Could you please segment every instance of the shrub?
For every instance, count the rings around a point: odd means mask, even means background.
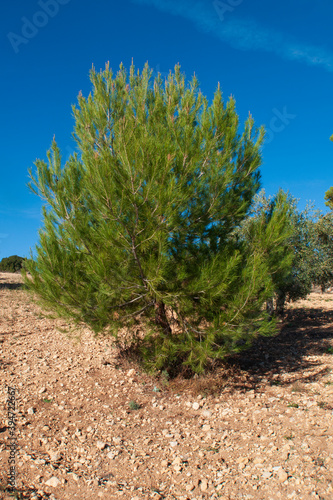
[[[26,280],[27,286],[39,295],[43,304],[59,314],[89,325],[98,333],[117,335],[120,328],[142,324],[144,333],[137,345],[147,369],[154,371],[182,365],[200,373],[215,360],[246,348],[257,335],[268,335],[276,330],[263,309],[263,304],[275,289],[268,267],[273,263],[277,272],[288,264],[288,252],[278,250],[287,236],[285,229],[283,199],[272,208],[266,222],[256,227],[248,243],[233,234],[247,215],[260,184],[261,149],[265,130],[256,128],[251,115],[246,121],[243,132],[239,132],[239,121],[232,97],[225,105],[219,85],[210,106],[200,91],[195,77],[187,85],[178,65],[165,82],[159,77],[150,82],[151,72],[147,64],[141,74],[132,66],[128,75],[122,64],[115,78],[108,65],[104,71],[91,73],[93,91],[88,98],[78,95],[78,107],[73,107],[75,121],[75,136],[80,154],[74,154],[62,167],[60,151],[54,140],[48,155],[48,163],[38,159],[36,176],[30,171],[32,190],[47,201],[44,211],[44,222],[35,258],[26,265],[32,279]],[[280,257],[271,262],[266,255],[273,249]]]
[[[0,271],[3,272],[9,272],[14,273],[19,271],[22,269],[25,259],[21,257],[16,255],[12,255],[12,256],[5,258],[3,258],[0,262]]]

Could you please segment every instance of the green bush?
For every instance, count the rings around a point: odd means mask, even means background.
[[[13,256],[7,257],[2,259],[0,263],[0,271],[3,272],[10,272],[14,273],[19,271],[22,269],[25,259],[21,257],[16,255],[11,255]]]
[[[298,200],[290,195],[281,191],[279,195],[285,198],[286,217],[289,222],[289,238],[285,239],[283,245],[272,245],[267,255],[269,262],[269,267],[274,287],[274,295],[276,306],[276,313],[283,314],[285,303],[306,297],[311,291],[313,285],[320,286],[323,290],[333,283],[333,212],[324,215],[320,210],[316,210],[312,204],[308,204],[302,212],[297,209]],[[241,234],[245,241],[250,241],[253,237],[251,231],[253,227],[261,227],[263,220],[270,214],[272,203],[276,201],[271,197],[267,197],[262,189],[255,197],[249,216],[245,219],[237,231]],[[276,270],[274,264],[280,261],[282,254],[289,249],[292,250],[291,260],[287,266]]]

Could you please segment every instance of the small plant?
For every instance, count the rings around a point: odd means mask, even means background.
[[[295,437],[294,436],[291,432],[290,435],[287,435],[283,437],[287,440],[291,440]]]
[[[153,391],[156,392],[160,392],[161,390],[156,386],[154,386]]]
[[[328,347],[326,351],[326,353],[331,354],[333,354],[333,347]]]
[[[141,408],[141,405],[136,402],[133,400],[129,402],[129,406],[130,410],[137,410]]]
[[[294,408],[299,408],[299,405],[296,403],[290,403],[286,406]]]
[[[324,383],[326,384],[324,385],[333,385],[333,381],[328,381]]]
[[[167,381],[169,380],[170,376],[167,370],[163,370],[161,373],[161,376]]]
[[[169,382],[170,376],[167,370],[163,370],[162,372],[161,370],[161,381],[164,386],[167,386]]]
[[[325,460],[323,458],[319,457],[317,457],[314,461],[315,465],[320,467],[324,467],[325,465]]]
[[[43,397],[43,402],[47,403],[51,403],[53,400],[52,399],[44,398]]]
[[[328,408],[328,404],[327,403],[323,401],[319,401],[317,404],[318,407],[322,409],[326,409]]]
[[[214,447],[212,446],[208,447],[206,450],[207,452],[211,452],[218,453],[219,451],[219,447],[217,446]]]

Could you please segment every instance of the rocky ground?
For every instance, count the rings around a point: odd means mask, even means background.
[[[119,357],[109,338],[95,339],[88,329],[82,331],[79,339],[60,332],[67,322],[49,318],[20,287],[21,276],[0,273],[0,376],[1,380],[0,423],[0,498],[13,498],[6,491],[9,470],[8,385],[14,389],[16,422],[14,439],[18,445],[15,464],[18,498],[65,500],[120,499],[256,499],[268,500],[287,499],[333,499],[333,293],[312,293],[307,300],[297,302],[290,306],[277,337],[258,340],[250,352],[232,358],[212,375],[189,380],[148,377],[126,359]]]

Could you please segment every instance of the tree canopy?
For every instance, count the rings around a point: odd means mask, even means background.
[[[40,297],[42,303],[58,314],[88,325],[97,333],[117,335],[126,327],[131,333],[136,326],[142,333],[133,337],[148,369],[164,369],[184,365],[199,373],[215,360],[245,348],[258,335],[272,334],[276,325],[264,311],[263,304],[274,292],[275,287],[270,268],[283,272],[290,264],[290,256],[284,244],[289,235],[285,198],[279,195],[259,224],[254,225],[246,242],[236,230],[248,215],[255,195],[260,187],[261,148],[264,138],[264,128],[257,129],[250,114],[241,131],[233,97],[225,103],[218,85],[211,105],[201,92],[196,77],[187,83],[178,64],[164,82],[159,75],[152,82],[148,63],[140,74],[132,64],[129,74],[122,65],[115,76],[107,63],[104,71],[91,70],[92,92],[86,99],[81,93],[73,110],[75,121],[74,135],[78,149],[63,166],[59,149],[54,139],[47,156],[49,161],[37,160],[35,175],[30,168],[30,188],[45,200],[44,218],[35,258],[27,265],[31,276],[25,283]]]

